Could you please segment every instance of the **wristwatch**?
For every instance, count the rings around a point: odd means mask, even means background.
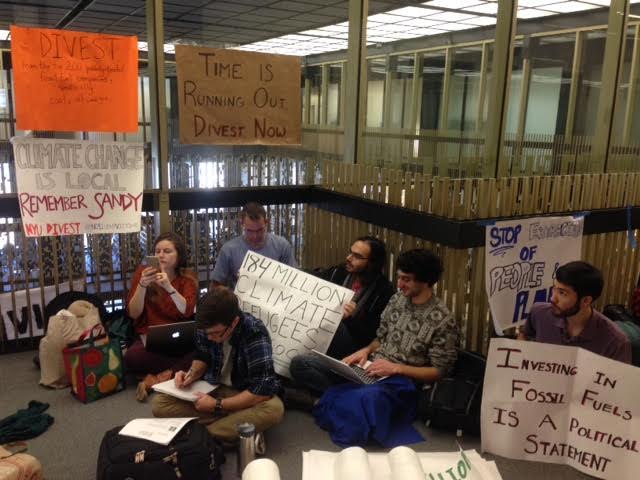
[[[222,398],[218,397],[216,400],[214,412],[217,413],[222,413],[223,409],[222,400]]]

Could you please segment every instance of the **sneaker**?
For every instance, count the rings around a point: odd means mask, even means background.
[[[255,434],[255,438],[254,442],[255,446],[255,451],[256,455],[264,455],[266,452],[266,443],[264,435],[262,432]]]
[[[315,405],[318,401],[318,398],[308,391],[303,389],[288,387],[284,387],[283,402],[286,408],[295,409],[305,411],[310,413]]]

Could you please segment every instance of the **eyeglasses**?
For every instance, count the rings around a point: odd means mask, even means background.
[[[204,333],[205,333],[207,337],[221,338],[224,337],[227,332],[231,326],[232,325],[229,325],[221,331],[217,331],[217,332],[212,329],[204,329]]]
[[[350,251],[347,256],[349,257],[350,256],[358,260],[368,260],[369,258],[370,257],[366,257],[356,252],[352,251]]]

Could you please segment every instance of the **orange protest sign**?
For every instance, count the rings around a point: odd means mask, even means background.
[[[134,132],[138,130],[138,72],[137,37],[89,33],[72,31],[11,26],[11,54],[15,88],[17,128],[25,130]]]

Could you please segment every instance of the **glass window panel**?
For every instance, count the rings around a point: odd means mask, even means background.
[[[411,103],[413,83],[414,59],[413,54],[390,57],[390,85],[389,91],[391,96],[389,104],[389,123],[388,127],[395,128],[410,128],[409,124],[411,115]]]
[[[585,35],[580,63],[577,99],[576,109],[574,135],[592,136],[595,131],[598,103],[601,88],[602,70],[606,38],[606,30],[600,30],[588,32]]]
[[[480,85],[480,75],[482,59],[482,45],[477,45],[469,47],[455,49],[451,52],[453,56],[451,74],[448,110],[447,129],[464,131],[475,130],[478,113],[478,105]]]
[[[327,92],[327,125],[340,125],[341,101],[342,67],[342,64],[334,64],[329,66],[329,80]]]
[[[306,74],[310,82],[309,120],[310,124],[320,124],[321,89],[322,77],[322,66],[310,66],[306,68]]]
[[[434,52],[427,52],[423,54],[422,80],[420,128],[424,130],[437,130],[439,127],[440,118],[445,69],[446,54],[443,50]]]
[[[567,118],[567,111],[571,79],[576,33],[563,35],[535,38],[531,40],[529,56],[531,64],[531,76],[528,95],[525,134],[555,134],[564,135]]]
[[[624,139],[625,129],[625,118],[631,84],[630,78],[632,61],[634,53],[634,45],[636,26],[632,26],[627,29],[627,33],[624,44],[624,53],[622,71],[617,89],[616,102],[614,113],[612,136],[613,140],[618,142],[623,141],[630,141],[636,144],[639,137]],[[636,83],[635,87],[637,90],[638,86]]]
[[[509,88],[507,116],[505,128],[505,133],[513,133],[517,132],[520,109],[520,100],[522,87],[523,67],[523,49],[521,40],[515,40],[514,47],[513,62]]]
[[[376,58],[374,59],[369,59],[367,63],[368,72],[367,77],[367,95],[366,124],[367,127],[383,127],[384,101],[384,95],[386,72],[386,58]]]

